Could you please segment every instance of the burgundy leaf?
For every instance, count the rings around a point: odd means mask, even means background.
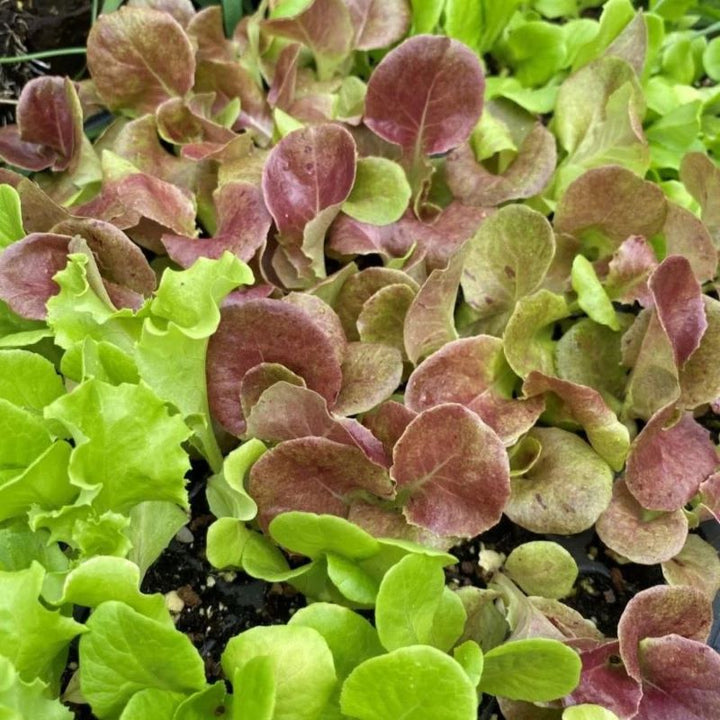
[[[243,377],[241,383],[240,398],[243,417],[248,418],[255,405],[266,390],[273,385],[281,381],[305,388],[304,380],[283,365],[276,363],[263,362],[248,370]]]
[[[208,60],[226,61],[231,62],[236,61],[239,49],[234,39],[227,39],[224,34],[223,23],[222,7],[215,5],[207,7],[196,13],[188,25],[187,34],[197,43],[197,60],[200,62]]]
[[[177,145],[183,145],[205,141],[219,145],[223,145],[235,138],[236,134],[224,126],[219,124],[212,120],[212,104],[215,98],[213,93],[194,95],[189,101],[176,97],[171,98],[162,103],[157,109],[155,115],[159,133],[166,142]]]
[[[128,110],[136,114],[151,112],[164,101],[171,97],[185,95],[193,86],[195,66],[193,48],[181,25],[168,13],[146,8],[123,7],[116,12],[101,15],[91,29],[87,42],[88,67],[99,95],[111,110]]]
[[[536,123],[529,132],[518,149],[518,155],[502,174],[492,173],[476,160],[473,149],[466,143],[452,151],[447,158],[445,167],[447,182],[455,197],[465,204],[488,207],[497,205],[508,200],[528,198],[540,193],[548,183],[555,168],[556,160],[555,137],[540,123]]]
[[[332,342],[306,311],[289,303],[271,299],[253,299],[224,307],[221,312],[222,319],[217,331],[209,340],[207,362],[208,395],[212,415],[230,431],[240,436],[245,428],[239,397],[242,379],[249,369],[263,362],[274,362],[284,365],[304,379],[310,389],[317,391],[332,406],[340,390],[342,379],[340,364],[335,357]]]
[[[479,395],[467,405],[472,410],[481,417],[481,419],[493,429],[506,446],[513,445],[527,432],[533,427],[545,409],[545,402],[541,396],[524,399],[509,399],[496,394],[491,391]]]
[[[674,511],[682,508],[698,491],[702,482],[712,474],[718,464],[718,457],[709,432],[693,419],[692,412],[677,412],[672,405],[659,411],[653,416],[634,440],[627,460],[626,479],[627,488],[644,509]]]
[[[495,525],[499,520],[510,493],[509,464],[503,444],[491,428],[481,421],[475,413],[457,404],[445,404],[424,411],[409,424],[394,448],[392,474],[401,497],[407,497],[404,512],[408,520],[437,534],[464,537],[473,537]]]
[[[708,326],[703,301],[701,287],[694,275],[689,261],[684,256],[668,256],[656,269],[652,275],[649,282],[659,320],[671,343],[677,365],[681,368],[699,346],[703,335]]]
[[[415,363],[458,337],[454,320],[455,305],[464,262],[467,254],[468,246],[464,245],[451,257],[446,268],[433,270],[415,297],[407,312],[405,319],[404,337],[406,353],[411,362]]]
[[[544,374],[533,370],[523,383],[523,391],[526,396],[530,397],[549,392],[559,398],[562,404],[562,409],[575,421],[582,425],[593,448],[616,472],[623,468],[629,448],[629,432],[609,407],[599,392],[590,387]]]
[[[579,685],[568,697],[565,702],[574,704],[595,703],[613,712],[622,720],[628,720],[635,718],[643,692],[640,683],[628,676],[620,658],[618,641],[612,640],[592,649],[580,653],[582,664],[582,671]]]
[[[407,0],[346,0],[354,30],[354,47],[359,50],[369,50],[389,47],[405,35],[410,25],[411,15]]]
[[[703,482],[700,487],[700,496],[704,507],[708,509],[718,522],[720,522],[720,473],[714,473]]]
[[[631,235],[618,247],[608,265],[608,273],[604,281],[605,288],[610,296],[628,304],[638,301],[641,305],[648,307],[653,303],[652,295],[648,286],[648,278],[658,264],[654,251],[648,241],[642,235]]]
[[[53,170],[59,171],[68,170],[73,171],[77,165],[83,137],[82,112],[78,96],[72,81],[67,78],[47,76],[31,80],[24,86],[17,108],[17,118],[20,137],[23,142],[47,147],[54,153]]]
[[[395,445],[409,424],[418,414],[397,401],[389,400],[379,406],[363,416],[362,421],[365,426],[370,429],[374,436],[380,439],[387,455],[391,456]]]
[[[460,42],[446,37],[419,35],[407,40],[387,54],[371,75],[367,88],[365,124],[384,140],[400,145],[410,157],[443,153],[467,140],[481,113],[483,104],[484,76],[476,55]]]
[[[680,404],[687,409],[693,409],[703,404],[713,402],[720,394],[720,365],[717,361],[720,351],[720,302],[706,294],[702,298],[704,306],[705,315],[708,325],[698,348],[692,355],[679,373],[679,379],[681,391]]]
[[[276,62],[272,81],[267,98],[269,104],[273,107],[278,107],[288,112],[295,97],[298,65],[298,60],[302,46],[298,43],[290,43],[282,49]]]
[[[263,170],[262,186],[266,204],[281,234],[295,240],[301,239],[306,225],[325,209],[342,203],[349,194],[355,179],[356,150],[354,142],[349,132],[339,125],[327,124],[318,126],[303,128],[290,133],[275,146],[268,157]]]
[[[59,292],[59,287],[51,278],[66,266],[70,236],[48,233],[32,233],[23,239],[8,246],[0,256],[0,298],[17,314],[28,319],[43,320],[46,316],[46,301]]]
[[[265,453],[253,466],[250,473],[249,491],[259,508],[258,521],[265,530],[272,519],[280,513],[294,510],[330,514],[347,517],[348,507],[354,498],[360,497],[366,492],[387,500],[394,496],[394,489],[386,469],[370,461],[360,449],[321,437],[305,437],[283,442]]]
[[[370,410],[388,398],[397,389],[401,382],[403,367],[401,354],[397,349],[381,343],[353,342],[348,344],[342,365],[343,383],[335,405],[335,412],[342,415],[353,415]]]
[[[218,258],[226,251],[230,251],[244,261],[250,261],[265,243],[271,224],[271,218],[264,204],[261,191],[257,186],[247,182],[236,181],[223,184],[213,195],[219,226],[213,238],[199,239],[185,236],[167,235],[162,236],[162,242],[171,258],[184,267],[189,267],[200,257]]]
[[[19,128],[15,125],[8,125],[0,128],[0,158],[11,165],[28,170],[35,171],[44,170],[52,165],[56,157],[55,153],[45,145],[27,142],[21,139]]]
[[[682,510],[666,513],[652,519],[646,519],[644,509],[635,499],[629,491],[624,480],[620,479],[613,484],[612,499],[609,506],[597,520],[596,531],[603,542],[614,551],[634,562],[650,565],[666,561],[675,556],[683,548],[688,530],[688,521]]]
[[[712,603],[702,592],[688,586],[670,586],[658,585],[640,591],[629,601],[620,619],[618,626],[618,633],[620,654],[629,675],[637,681],[642,680],[641,661],[639,654],[639,642],[647,638],[676,634],[692,640],[703,642],[707,640],[713,622]]]
[[[405,245],[409,238],[405,235],[399,236],[398,230],[399,222],[381,226],[360,222],[341,212],[334,221],[330,229],[328,248],[331,254],[348,257],[358,255],[378,254],[384,258],[403,258],[412,245]]]

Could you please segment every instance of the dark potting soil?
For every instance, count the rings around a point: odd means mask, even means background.
[[[91,22],[91,0],[0,0],[0,57],[11,57],[31,53],[70,47],[84,47]],[[0,98],[14,100],[18,98],[23,86],[32,78],[42,75],[66,75],[73,77],[82,72],[85,66],[84,55],[71,55],[23,63],[0,65]],[[14,122],[14,105],[2,103],[0,107],[0,124]]]

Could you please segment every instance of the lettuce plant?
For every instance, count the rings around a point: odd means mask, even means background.
[[[720,519],[716,413],[720,411],[720,309],[716,286],[720,230],[718,150],[718,41],[713,10],[706,3],[615,0],[444,1],[276,0],[239,19],[216,4],[197,11],[188,0],[131,0],[95,21],[87,42],[88,79],[35,78],[18,99],[16,122],[0,132],[0,367],[0,549],[1,617],[0,707],[13,717],[69,717],[58,697],[86,700],[98,718],[192,720],[223,712],[234,718],[475,718],[482,694],[496,696],[505,718],[601,719],[718,718],[718,652],[707,644],[720,580],[720,562],[707,529]],[[141,578],[188,519],[187,472],[206,469],[205,493],[214,519],[206,537],[209,563],[294,587],[313,602],[284,626],[252,628],[230,640],[221,658],[225,682],[207,683],[201,656],[174,626],[161,598],[139,593]],[[589,531],[616,562],[659,567],[667,584],[643,589],[628,602],[614,640],[561,601],[578,592],[578,565],[557,540]],[[481,547],[476,585],[456,588],[444,581],[453,545],[480,542],[504,517],[530,538],[504,556]],[[68,686],[65,671],[69,647],[78,648],[79,666]]]

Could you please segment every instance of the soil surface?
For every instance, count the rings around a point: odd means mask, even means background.
[[[11,57],[30,53],[63,48],[84,46],[91,23],[91,0],[0,0],[0,57]],[[73,77],[85,70],[85,59],[83,55],[74,55],[16,64],[0,65],[0,99],[16,100],[27,81],[41,75],[66,75]],[[0,108],[0,124],[14,122],[14,104],[1,103]]]

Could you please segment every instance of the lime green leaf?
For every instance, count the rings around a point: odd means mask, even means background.
[[[45,571],[38,563],[34,562],[27,570],[12,572],[0,572],[0,649],[0,653],[11,661],[22,679],[29,683],[37,678],[54,685],[60,677],[54,674],[62,669],[63,654],[72,639],[85,630],[83,626],[55,611],[47,610],[39,599]],[[61,659],[61,667],[57,667],[57,659]]]
[[[187,503],[184,474],[189,468],[189,461],[182,445],[191,432],[178,416],[171,416],[164,404],[150,389],[143,385],[125,385],[115,386],[89,379],[70,394],[60,397],[45,409],[45,416],[62,422],[73,435],[76,445],[70,459],[70,478],[80,487],[101,486],[93,502],[97,508],[125,511],[143,500],[170,500],[184,507]]]
[[[0,656],[0,716],[5,720],[28,720],[32,719],[53,720],[72,720],[73,714],[70,710],[62,705],[59,699],[49,699],[46,686],[40,681],[36,679],[31,682],[25,682],[21,679],[10,661]]]
[[[150,717],[156,720],[162,720],[174,718],[174,713],[184,698],[182,694],[158,688],[147,688],[135,693],[130,699],[122,713],[119,720],[145,720]]]
[[[578,569],[575,561],[567,550],[557,543],[548,541],[532,541],[515,547],[506,560],[505,568],[513,581],[529,595],[535,595],[553,599],[560,599],[570,594],[578,575]]]
[[[562,720],[619,720],[617,716],[612,712],[598,705],[592,704],[583,704],[566,708],[563,712],[562,716]]]
[[[591,319],[616,331],[621,329],[614,309],[611,302],[599,280],[591,263],[583,255],[577,255],[574,259],[571,272],[571,278],[572,286],[578,296],[578,303]]]
[[[156,688],[183,694],[199,690],[206,686],[203,661],[186,636],[172,627],[144,616],[123,603],[112,601],[103,603],[93,612],[87,623],[88,632],[80,641],[80,681],[82,692],[99,718],[116,718],[134,694],[146,688]]]
[[[257,658],[264,657],[269,660],[273,671],[275,690],[275,705],[274,718],[292,718],[296,720],[315,720],[325,706],[336,684],[336,676],[331,652],[322,636],[314,628],[289,625],[255,627],[231,639],[222,655],[222,666],[226,676],[235,677],[236,672]]]
[[[235,690],[232,703],[233,712],[232,716],[233,720],[243,720],[252,718],[254,720],[273,720],[275,708],[276,686],[273,658],[265,655],[258,655],[236,670],[233,676],[233,686]]]
[[[376,625],[381,642],[389,650],[417,644],[427,644],[446,651],[450,649],[462,633],[466,617],[462,603],[456,595],[446,588],[442,566],[442,560],[421,555],[409,555],[392,567],[386,574],[381,583],[376,602]]]
[[[401,166],[391,160],[380,157],[367,157],[358,159],[355,182],[348,198],[342,205],[342,211],[359,221],[375,225],[387,225],[399,219],[405,211],[411,196],[411,188]]]
[[[17,349],[0,351],[0,397],[20,407],[33,410],[40,410],[65,392],[61,378],[56,372],[52,363],[39,354]]]
[[[26,234],[23,228],[20,198],[17,192],[11,185],[5,184],[0,184],[0,248],[5,247],[23,238]]]
[[[124,532],[133,546],[126,557],[139,567],[142,576],[167,546],[182,526],[186,524],[188,520],[186,512],[175,504],[167,501],[146,501],[134,506],[129,513],[130,523]]]
[[[457,662],[461,665],[472,682],[476,685],[478,684],[482,675],[484,660],[483,654],[479,645],[474,640],[468,640],[454,648],[453,652],[453,656]]]
[[[341,695],[341,709],[343,714],[362,720],[384,720],[403,717],[414,720],[468,720],[475,717],[478,703],[475,687],[460,664],[435,648],[424,646],[412,646],[397,649],[385,655],[369,659],[357,667],[345,681]]]
[[[411,0],[412,12],[412,25],[410,33],[412,35],[431,33],[436,27],[439,21],[446,0]]]
[[[522,700],[532,702],[541,702],[557,699],[571,692],[578,684],[580,677],[581,663],[579,655],[572,649],[555,640],[535,638],[508,642],[493,649],[486,653],[483,673],[479,687],[481,691],[515,700]]]

